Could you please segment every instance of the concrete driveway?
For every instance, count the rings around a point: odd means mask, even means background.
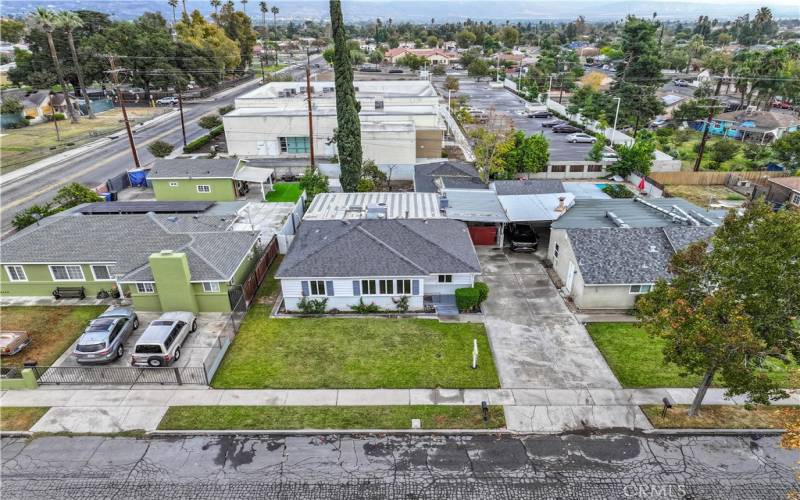
[[[484,304],[485,322],[501,382],[502,388],[539,388],[556,389],[579,388],[617,388],[621,387],[587,332],[568,309],[544,270],[539,255],[517,254],[496,247],[477,247],[483,272],[482,279],[490,286],[490,296]]]

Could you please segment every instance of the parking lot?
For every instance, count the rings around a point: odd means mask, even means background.
[[[452,95],[452,99],[456,99],[460,95],[465,95],[469,97],[469,106],[488,112],[493,109],[496,113],[504,114],[510,118],[515,128],[523,131],[527,134],[543,134],[550,146],[550,161],[584,161],[591,148],[591,144],[585,143],[572,144],[567,142],[566,137],[570,134],[556,134],[551,130],[540,125],[549,119],[528,118],[523,114],[518,113],[525,108],[525,101],[504,88],[492,88],[488,82],[476,82],[470,79],[459,79],[459,91]],[[447,90],[442,91],[442,82],[435,82],[437,87],[442,95],[447,96]]]
[[[226,329],[230,329],[229,315],[221,313],[202,313],[197,316],[197,329],[194,333],[190,333],[182,346],[180,359],[168,366],[175,367],[202,367],[207,357],[217,343],[218,338],[224,333]],[[162,314],[155,312],[137,312],[140,324],[138,329],[133,332],[124,344],[125,355],[111,363],[96,366],[121,367],[130,367],[130,356],[137,341],[150,323]],[[77,340],[60,356],[53,366],[64,367],[86,366],[78,363],[71,355],[77,343]]]

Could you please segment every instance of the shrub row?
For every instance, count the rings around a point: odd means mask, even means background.
[[[208,131],[210,132],[188,143],[183,149],[184,153],[192,153],[200,149],[207,144],[214,138],[221,134],[224,130],[224,125],[220,125]]]

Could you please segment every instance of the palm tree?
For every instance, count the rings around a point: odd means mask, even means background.
[[[271,13],[273,14],[273,29],[276,34],[276,39],[277,41],[277,15],[280,11],[278,7],[273,5],[271,9]],[[276,41],[275,55],[275,64],[278,65],[278,46]]]
[[[262,23],[264,31],[264,46],[265,48],[268,40],[268,29],[266,20],[266,16],[269,11],[269,9],[266,1],[262,1],[259,3],[259,7],[262,17]]]
[[[57,14],[57,25],[63,29],[67,36],[78,81],[86,105],[88,110],[89,118],[92,119],[96,118],[92,108],[91,101],[88,95],[87,89],[84,83],[83,75],[74,41],[73,33],[74,29],[82,27],[84,24],[80,16],[73,12],[69,11],[65,11]]]
[[[248,0],[240,0],[240,2],[242,5],[242,12],[246,14],[246,5],[248,2]]]
[[[168,4],[170,5],[172,9],[173,19],[173,25],[176,24],[176,8],[178,4],[178,0],[168,0]]]
[[[59,81],[60,86],[65,99],[65,103],[72,123],[78,123],[78,118],[72,107],[62,69],[56,50],[53,39],[53,32],[56,26],[56,16],[53,12],[39,6],[34,12],[29,15],[29,21],[32,26],[45,32],[48,42],[50,52]]]
[[[181,0],[182,4],[182,8],[183,16],[188,16],[188,14],[186,6],[186,0]]]
[[[214,9],[215,12],[214,17],[217,23],[218,24],[219,24],[218,15],[219,17],[218,10],[218,9],[221,5],[221,0],[210,0],[210,4]]]

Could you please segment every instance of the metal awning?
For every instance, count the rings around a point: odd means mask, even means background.
[[[505,210],[510,222],[515,222],[553,221],[562,215],[566,208],[570,207],[574,202],[575,196],[573,193],[548,193],[537,195],[503,195],[498,197],[501,204]],[[561,202],[560,198],[563,198],[563,205],[561,210],[557,210]]]
[[[236,180],[248,182],[265,183],[271,182],[274,170],[270,168],[264,168],[248,166],[243,166],[236,171],[233,177]]]

